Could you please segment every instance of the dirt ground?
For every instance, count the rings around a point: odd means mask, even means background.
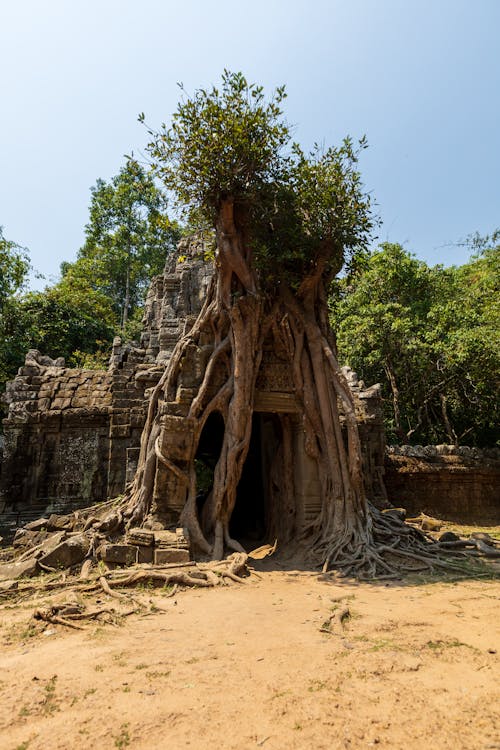
[[[122,626],[86,624],[84,632],[33,622],[34,601],[0,608],[0,749],[5,750],[89,748],[263,748],[267,750],[289,748],[407,748],[500,749],[499,614],[500,581],[490,579],[455,582],[335,583],[309,571],[281,569],[278,562],[267,562],[243,585],[183,591],[170,598],[161,593],[143,593],[166,611],[128,617]],[[348,607],[350,614],[343,627],[330,616]]]

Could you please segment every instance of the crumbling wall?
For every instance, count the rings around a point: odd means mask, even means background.
[[[421,512],[437,517],[459,522],[470,523],[500,524],[500,450],[440,445],[436,446],[392,446],[387,449],[385,464],[385,483],[389,499],[392,505],[405,507],[409,515],[417,515]]]
[[[7,384],[7,391],[4,398],[10,409],[4,423],[4,453],[0,489],[0,495],[8,506],[47,506],[60,500],[74,506],[89,504],[123,491],[126,468],[126,450],[130,443],[137,444],[144,421],[144,391],[134,380],[135,366],[122,356],[119,366],[111,366],[108,371],[83,370],[66,368],[62,359],[52,361],[32,349],[15,379]]]

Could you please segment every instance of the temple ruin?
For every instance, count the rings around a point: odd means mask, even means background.
[[[142,334],[138,345],[115,339],[107,371],[68,369],[62,360],[51,360],[31,350],[14,380],[9,383],[5,397],[9,410],[3,426],[5,438],[0,490],[4,508],[23,512],[26,517],[82,507],[122,494],[135,472],[150,390],[157,383],[180,336],[192,326],[200,310],[213,273],[212,265],[205,261],[202,243],[183,243],[178,258],[168,257],[163,275],[153,278],[145,306]],[[289,512],[294,514],[297,528],[318,513],[319,501],[317,467],[303,448],[304,434],[298,405],[285,358],[271,348],[266,346],[258,378],[251,444],[239,488],[233,521],[239,535],[264,538],[280,489],[273,480],[273,465],[283,439],[283,424],[293,445],[293,477],[294,497],[285,499]],[[385,446],[379,386],[365,387],[352,370],[344,369],[353,394],[362,445],[366,491],[371,500],[384,506],[386,501],[383,479]],[[185,416],[204,370],[206,355],[202,347],[195,347],[183,365],[181,381],[174,408],[162,417],[162,442],[176,442],[176,451],[189,450],[189,422]],[[200,467],[209,470],[216,457],[222,429],[214,413],[205,426],[196,452]],[[155,485],[154,497],[169,495],[169,483],[176,479],[170,472],[159,470]],[[182,508],[169,504],[164,525],[175,525]]]

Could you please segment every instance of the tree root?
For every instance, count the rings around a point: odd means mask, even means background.
[[[345,533],[330,541],[325,541],[316,551],[323,557],[323,574],[330,570],[335,570],[345,577],[355,577],[362,580],[397,578],[404,574],[426,571],[432,572],[438,569],[451,572],[470,572],[470,553],[443,543],[436,542],[419,530],[406,524],[401,520],[382,513],[372,506],[368,506],[372,523],[367,527],[362,526],[354,519]]]
[[[345,626],[345,622],[352,616],[348,607],[343,608],[335,611],[330,615],[328,619],[324,621],[319,631],[331,635],[334,633],[333,629],[336,625],[342,632]]]

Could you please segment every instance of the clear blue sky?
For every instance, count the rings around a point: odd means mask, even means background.
[[[49,279],[57,277],[61,260],[73,260],[83,240],[91,187],[99,176],[107,180],[121,169],[124,153],[140,153],[147,140],[144,127],[137,123],[137,114],[143,110],[151,126],[168,120],[178,101],[177,80],[190,90],[216,82],[223,68],[243,71],[248,78],[271,88],[284,83],[288,86],[287,117],[296,127],[295,136],[305,147],[316,141],[337,144],[346,133],[358,138],[366,132],[370,145],[360,164],[366,186],[375,196],[383,223],[378,238],[401,242],[428,263],[463,263],[468,256],[467,250],[446,246],[473,232],[489,233],[500,224],[500,0],[253,0],[247,3],[224,0],[44,0],[14,0],[0,4],[0,220],[6,236],[29,248],[33,265]]]

